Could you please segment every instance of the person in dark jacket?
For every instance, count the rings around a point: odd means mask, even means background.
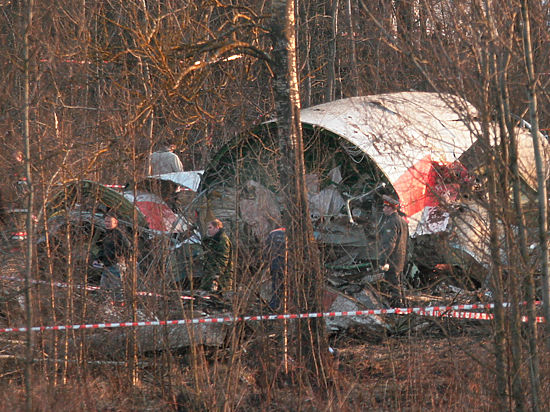
[[[202,244],[204,251],[202,280],[200,286],[201,289],[209,291],[229,291],[233,289],[232,260],[232,247],[231,242],[224,230],[222,222],[218,219],[214,219],[207,224],[207,236],[203,239]]]
[[[378,256],[378,261],[382,269],[385,273],[384,278],[388,283],[394,302],[400,302],[402,298],[402,277],[406,262],[408,239],[409,235],[407,222],[402,218],[398,212],[400,206],[399,201],[387,195],[383,195],[383,215],[379,228],[380,244],[380,248]]]
[[[98,242],[99,250],[97,258],[93,263],[94,266],[103,268],[100,283],[100,287],[113,292],[115,302],[119,302],[123,301],[123,291],[122,282],[125,269],[126,259],[129,253],[130,248],[130,244],[128,240],[123,234],[118,227],[118,218],[108,213],[105,217],[105,232]]]
[[[287,252],[286,231],[284,227],[283,227],[272,230],[267,237],[265,243],[265,257],[270,265],[270,272],[272,284],[272,297],[269,303],[269,307],[275,310],[279,308],[283,292],[283,286],[284,274],[286,269],[287,259]]]

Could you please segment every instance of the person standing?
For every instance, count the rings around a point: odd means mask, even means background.
[[[283,294],[284,284],[284,274],[286,270],[287,260],[287,250],[286,231],[284,227],[280,227],[271,231],[268,235],[265,242],[265,259],[269,262],[272,285],[272,297],[269,303],[269,307],[274,310],[279,308]]]
[[[176,146],[163,140],[159,145],[158,149],[152,153],[149,159],[149,171],[151,175],[159,175],[167,173],[179,172],[184,171],[181,161],[176,153],[174,153]]]
[[[100,283],[100,287],[105,290],[112,291],[115,303],[123,302],[123,287],[122,283],[124,274],[126,267],[126,258],[128,257],[130,249],[130,243],[118,227],[119,221],[113,214],[105,214],[105,232],[98,242],[99,250],[97,258],[93,263],[94,266],[99,266],[103,268]]]
[[[233,289],[232,258],[232,244],[224,229],[223,224],[219,219],[214,219],[207,224],[207,234],[202,241],[202,245],[204,250],[203,259],[203,270],[200,288],[209,291],[229,291]]]
[[[150,155],[148,168],[150,175],[157,176],[169,173],[180,172],[184,171],[183,166],[178,156],[174,151],[176,146],[164,140],[159,145],[157,150]],[[178,206],[178,185],[171,181],[167,180],[159,180],[158,185],[154,191],[158,191],[158,193],[174,212],[177,212]]]
[[[399,201],[387,195],[383,195],[383,216],[379,226],[380,246],[378,257],[378,261],[381,268],[385,273],[384,278],[388,283],[392,297],[393,303],[401,303],[403,290],[402,285],[402,278],[407,256],[407,249],[409,233],[408,228],[408,224],[398,212],[400,205]]]

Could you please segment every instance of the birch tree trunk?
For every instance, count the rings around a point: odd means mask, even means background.
[[[346,9],[347,7],[348,26],[350,54],[350,58],[351,74],[352,78],[350,83],[351,87],[351,96],[359,96],[360,84],[359,73],[357,63],[357,56],[355,38],[355,31],[353,23],[353,12],[351,0],[347,0]]]
[[[281,157],[278,165],[283,201],[283,223],[287,229],[289,250],[287,274],[291,292],[292,308],[301,312],[314,312],[320,309],[323,278],[320,268],[318,250],[313,237],[313,228],[310,218],[305,181],[304,151],[301,131],[299,89],[297,72],[295,30],[295,0],[273,0],[271,4],[272,10],[272,17],[270,33],[273,45],[272,68],[274,75],[274,92],[278,126],[278,138]],[[324,323],[318,319],[307,320],[298,325],[295,336],[290,340],[292,344],[291,353],[298,365],[307,365],[305,369],[299,366],[297,378],[302,383],[306,377],[304,373],[309,369],[314,373],[318,383],[326,386],[324,362],[327,347]]]
[[[518,229],[518,235],[519,251],[521,258],[517,270],[521,273],[527,273],[522,277],[520,277],[520,289],[525,286],[526,294],[528,325],[528,336],[529,354],[528,359],[530,382],[531,380],[531,397],[534,411],[540,410],[539,403],[540,384],[539,361],[537,347],[537,333],[535,299],[535,288],[533,270],[526,264],[529,260],[526,237],[526,228],[521,201],[520,175],[518,165],[518,144],[511,118],[508,101],[508,95],[504,85],[507,81],[500,81],[501,85],[504,105],[503,110],[509,136],[510,136],[510,161],[511,177],[513,192],[513,206]]]
[[[546,321],[546,329],[547,333],[546,342],[550,348],[550,324],[549,279],[548,250],[548,240],[547,232],[548,228],[547,215],[547,203],[545,169],[542,158],[540,138],[536,86],[536,82],[531,41],[528,0],[521,0],[522,29],[525,65],[528,77],[528,94],[531,129],[537,173],[538,193],[539,221],[539,240],[543,270],[543,283],[542,287],[543,297],[544,314]]]
[[[502,172],[494,175],[498,179],[499,191],[501,200],[503,227],[509,264],[516,268],[520,268],[516,245],[516,241],[512,228],[513,224],[510,220],[509,203],[511,159],[511,141],[514,142],[514,128],[508,129],[508,124],[505,119],[504,99],[499,81],[505,79],[507,65],[503,62],[509,61],[509,54],[505,52],[501,54],[497,44],[498,35],[490,6],[486,1],[485,8],[488,30],[490,34],[489,49],[489,73],[497,103],[496,107],[499,129],[500,145],[495,141],[495,148],[500,148],[494,152],[498,154],[496,166]],[[511,371],[511,390],[517,411],[524,411],[525,398],[522,381],[521,367],[522,363],[521,326],[519,310],[522,289],[519,284],[515,270],[511,269],[508,277],[509,295],[512,305],[508,325],[510,332],[509,342],[511,361],[509,367]],[[500,284],[503,289],[504,284]],[[499,309],[497,312],[497,322]]]
[[[489,247],[491,259],[490,278],[490,285],[495,305],[494,312],[493,332],[495,360],[496,393],[497,410],[506,410],[508,398],[507,394],[506,353],[506,339],[505,316],[503,308],[503,270],[501,261],[499,240],[500,236],[499,215],[499,208],[500,202],[498,198],[497,182],[498,176],[496,159],[498,155],[498,146],[492,144],[491,123],[492,102],[490,97],[491,79],[491,52],[492,46],[490,29],[486,26],[485,30],[489,29],[489,33],[485,33],[486,41],[481,42],[480,64],[481,108],[481,134],[480,139],[484,148],[487,167],[487,175],[489,230]],[[480,8],[474,9],[474,13],[481,19],[488,14],[486,5],[484,11]]]
[[[329,42],[327,72],[327,80],[325,90],[325,99],[327,102],[335,100],[336,63],[337,49],[337,41],[339,8],[339,0],[332,0],[331,7],[331,38]]]

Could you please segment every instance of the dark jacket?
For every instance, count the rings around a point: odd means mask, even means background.
[[[120,263],[129,256],[130,244],[128,240],[118,228],[106,230],[99,242],[99,251],[98,258],[106,267],[113,266]]]
[[[217,281],[221,290],[230,290],[233,288],[232,265],[232,247],[230,239],[222,228],[213,236],[204,238],[202,244],[204,249],[203,264],[203,278],[201,284],[201,289],[211,290],[213,281]]]
[[[389,264],[390,270],[399,276],[403,271],[406,263],[408,239],[409,234],[407,222],[396,212],[389,215],[384,215],[381,222],[379,231],[380,239],[380,246],[379,261],[380,265]]]
[[[285,266],[286,244],[286,235],[285,228],[279,228],[271,231],[266,239],[265,250],[265,258],[270,264],[270,268],[271,272],[278,272],[283,271]]]

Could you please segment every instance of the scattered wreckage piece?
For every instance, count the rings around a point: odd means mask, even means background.
[[[170,181],[178,185],[180,188],[190,190],[195,192],[198,190],[203,172],[203,170],[199,170],[195,171],[188,171],[167,173],[158,175],[153,175],[148,177],[149,179],[166,181]]]
[[[232,325],[211,323],[204,324],[180,325],[172,325],[166,328],[152,327],[140,327],[133,329],[123,328],[99,331],[85,337],[88,351],[103,355],[107,354],[113,358],[119,358],[125,355],[126,348],[131,336],[135,333],[138,353],[144,353],[165,350],[181,349],[197,345],[216,347],[222,346]],[[228,316],[227,312],[219,316]]]
[[[86,330],[81,334],[75,334],[67,348],[74,355],[79,351],[80,343],[84,344],[88,353],[98,359],[119,359],[125,356],[130,341],[134,336],[138,353],[143,354],[166,350],[177,350],[196,345],[200,345],[212,347],[221,347],[224,343],[229,332],[233,326],[226,323],[208,322],[204,323],[183,324],[179,325],[100,328]],[[229,300],[200,291],[172,291],[171,295],[162,300],[162,304],[148,305],[143,299],[139,299],[136,315],[138,322],[169,320],[198,319],[215,317],[220,318],[232,316]],[[115,305],[108,300],[96,298],[87,301],[90,307],[87,323],[95,323],[99,324],[128,322],[131,312],[126,306]],[[189,300],[178,302],[182,295]],[[63,349],[58,347],[56,356],[60,356],[59,351]],[[53,347],[47,351],[53,353]]]
[[[25,291],[24,283],[15,281],[9,279],[10,277],[17,278],[21,272],[23,267],[21,262],[16,256],[11,256],[4,260],[2,267],[2,275],[0,293],[0,325],[7,327],[23,324],[26,318]]]
[[[327,278],[327,283],[324,287],[322,305],[322,312],[329,312],[361,311],[371,309],[379,309],[387,306],[383,297],[378,294],[376,290],[364,286],[368,283],[373,283],[380,278],[362,272],[359,279],[350,279],[346,273],[334,272]],[[355,326],[364,327],[374,334],[383,334],[392,327],[383,316],[377,315],[369,315],[367,316],[357,316],[325,318],[325,323],[328,331],[332,333],[345,331],[349,326]],[[271,302],[272,292],[271,279],[268,279],[266,272],[260,282],[259,294],[260,300],[266,308],[267,302]]]
[[[381,299],[371,290],[363,288],[354,292],[343,293],[338,289],[326,286],[323,302],[324,311],[331,312],[359,311],[384,307]],[[382,334],[390,329],[392,320],[380,315],[369,315],[367,316],[357,316],[326,318],[325,322],[329,332],[339,332],[344,331],[353,326],[359,325],[365,327],[373,333]]]
[[[354,273],[334,270],[327,276],[327,282],[324,288],[322,307],[322,312],[351,312],[388,307],[384,297],[374,288],[367,286],[381,280],[380,274],[373,274],[371,265],[358,265]],[[361,327],[366,329],[374,335],[383,335],[391,329],[396,320],[380,315],[367,315],[365,316],[328,317],[324,319],[329,333],[345,332],[350,327]],[[272,292],[271,280],[264,277],[261,282],[259,294],[264,306],[271,300]]]
[[[105,230],[104,217],[107,212],[115,213],[119,221],[121,231],[127,236],[129,244],[133,244],[134,212],[137,220],[138,254],[138,268],[142,277],[146,278],[150,272],[160,271],[166,275],[167,282],[180,277],[185,257],[199,247],[201,237],[184,215],[175,212],[160,195],[141,189],[131,190],[127,188],[117,190],[96,182],[84,180],[77,180],[64,183],[47,204],[45,213],[48,241],[46,243],[46,233],[42,233],[38,238],[37,246],[41,257],[53,256],[59,264],[53,265],[62,269],[70,250],[74,273],[84,279],[88,279],[90,274],[98,271],[91,268],[92,256],[97,248],[97,243]],[[152,188],[144,183],[138,187]],[[46,250],[46,244],[50,244],[50,251]],[[71,240],[69,246],[67,239]]]

